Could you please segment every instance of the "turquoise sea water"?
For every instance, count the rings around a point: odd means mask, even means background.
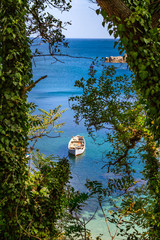
[[[77,189],[83,191],[84,190],[84,184],[87,178],[91,180],[97,180],[105,183],[107,179],[107,174],[105,170],[100,169],[103,165],[102,159],[105,152],[110,148],[108,144],[100,145],[96,144],[91,137],[89,137],[82,121],[79,125],[76,125],[73,118],[74,114],[68,104],[68,98],[76,94],[81,94],[80,90],[75,88],[74,85],[75,80],[81,79],[83,77],[87,77],[88,70],[92,60],[84,58],[79,58],[61,57],[58,59],[62,62],[56,61],[51,57],[38,57],[34,59],[33,70],[34,80],[36,80],[42,76],[47,75],[48,77],[37,84],[35,88],[29,93],[29,101],[31,101],[38,105],[38,107],[47,110],[52,109],[59,105],[62,105],[62,109],[68,109],[62,116],[59,122],[65,122],[66,124],[62,129],[64,132],[60,138],[44,138],[39,141],[36,146],[43,153],[47,155],[52,154],[68,157],[70,162],[72,175],[71,184]],[[76,57],[84,57],[91,58],[100,57],[119,56],[118,49],[114,49],[114,40],[100,39],[68,39],[69,43],[69,48],[64,50],[64,53]],[[84,154],[75,158],[68,155],[67,145],[71,137],[78,134],[84,136],[86,141],[86,150]],[[101,233],[105,235],[103,239],[110,239],[109,237],[104,219],[100,210],[98,210],[95,219],[89,224],[94,236]],[[122,74],[131,75],[127,68],[127,64],[114,64],[117,68],[117,74],[122,75]],[[85,216],[89,218],[96,208],[97,204],[96,202],[92,201],[88,208]],[[44,43],[40,48],[43,53],[47,53],[47,47]],[[99,135],[99,141],[103,141],[103,131]],[[109,204],[106,202],[106,208],[109,208]],[[137,161],[136,168],[140,168]],[[112,230],[114,234],[114,227],[111,226]],[[116,239],[121,239],[117,237]]]

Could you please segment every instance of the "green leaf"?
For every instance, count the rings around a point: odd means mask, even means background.
[[[105,27],[105,21],[103,21],[102,24],[103,27]]]
[[[121,31],[119,32],[124,31],[125,31],[125,26],[123,24],[119,24],[118,27],[118,31]]]
[[[148,77],[148,72],[146,71],[141,71],[140,70],[139,75],[143,81],[145,79]]]
[[[128,38],[125,37],[121,39],[123,45],[124,43],[125,47],[128,43]]]
[[[131,57],[135,60],[137,58],[138,54],[138,52],[133,51],[135,52],[131,51],[130,53]]]
[[[109,30],[109,34],[112,35],[113,31],[114,30]]]
[[[51,115],[46,111],[43,109],[39,108],[38,110],[44,113],[49,116]]]
[[[147,44],[148,44],[153,40],[149,39],[144,38],[143,41]]]
[[[97,9],[96,12],[97,15],[101,14],[100,13],[100,9]]]
[[[9,33],[13,32],[12,28],[7,28],[7,32]]]

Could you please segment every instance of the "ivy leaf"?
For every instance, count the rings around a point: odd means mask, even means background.
[[[10,28],[7,28],[7,32],[10,33],[14,31]]]
[[[145,79],[148,77],[148,72],[146,71],[141,71],[140,70],[139,75],[143,81]]]
[[[129,38],[125,37],[121,39],[122,43],[125,45],[129,44],[128,43],[128,39]]]
[[[131,55],[133,59],[136,59],[138,55],[138,53],[136,52],[132,52],[134,51],[130,52],[130,56]]]
[[[103,21],[102,24],[103,27],[105,27],[105,21]]]
[[[147,39],[145,38],[143,39],[146,44],[149,44],[151,41],[151,39]]]
[[[101,14],[100,13],[100,9],[97,9],[96,12],[97,15]]]
[[[125,31],[125,28],[123,24],[119,24],[118,26],[118,30],[121,31]]]

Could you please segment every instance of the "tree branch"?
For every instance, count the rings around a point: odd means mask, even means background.
[[[133,131],[133,136],[129,139],[128,140],[129,143],[125,142],[123,142],[126,148],[123,154],[124,155],[119,156],[118,159],[113,162],[110,162],[104,165],[101,169],[106,168],[104,167],[108,166],[108,172],[110,171],[110,167],[116,165],[118,163],[122,165],[125,165],[126,167],[126,171],[128,167],[128,163],[127,162],[122,164],[121,163],[122,160],[128,156],[129,150],[133,149],[135,147],[136,143],[140,141],[142,137],[142,135],[141,131]],[[120,132],[117,128],[117,132],[118,130],[122,135],[123,133],[124,132]]]
[[[47,75],[46,75],[44,76],[43,76],[37,80],[33,83],[28,86],[29,87],[24,87],[22,92],[21,97],[23,97],[27,91],[33,88],[38,82],[47,77]]]
[[[120,18],[123,23],[127,17],[128,18],[132,13],[132,12],[122,0],[97,0],[98,5],[107,13],[109,17],[114,16]],[[154,28],[158,26],[159,24],[158,20],[160,19],[160,12],[155,12],[152,16],[152,27]]]
[[[112,16],[119,17],[123,23],[124,21],[124,20],[130,16],[132,12],[126,5],[122,0],[97,0],[97,2],[102,9],[107,13],[110,18]]]
[[[152,17],[152,27],[154,28],[159,26],[160,24],[159,20],[160,18],[160,12],[156,12]]]
[[[102,206],[100,199],[98,197],[98,202],[100,207],[105,219],[105,223],[106,222],[109,234],[112,240],[114,240],[114,236],[112,236],[109,225],[108,220]]]
[[[93,58],[91,57],[80,56],[76,56],[65,54],[60,54],[62,53],[58,54],[53,53],[55,54],[51,53],[48,53],[50,54],[43,54],[33,55],[33,57],[46,57],[51,56],[55,58],[55,56],[62,57],[67,57],[81,59],[81,58],[84,59],[89,59],[93,60]]]
[[[60,133],[56,136],[51,136],[46,134],[42,134],[38,136],[34,136],[28,139],[31,141],[38,138],[45,137],[43,136],[50,138],[56,138],[60,137]]]

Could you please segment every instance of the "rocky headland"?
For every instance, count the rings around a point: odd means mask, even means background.
[[[112,63],[126,63],[127,61],[127,54],[122,55],[124,56],[115,56],[105,57],[105,62]]]

